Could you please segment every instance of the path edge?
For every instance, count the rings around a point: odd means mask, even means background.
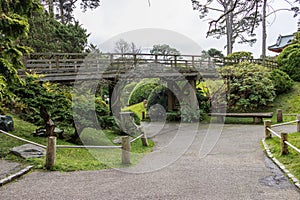
[[[265,139],[262,139],[262,143],[264,147],[264,151],[267,155],[272,161],[275,164],[281,169],[294,185],[299,189],[300,189],[300,181],[287,169],[285,167],[279,160],[275,158],[273,154],[271,152],[268,145],[266,144]]]
[[[28,166],[24,168],[19,171],[4,178],[0,180],[0,187],[10,182],[11,182],[16,179],[24,175],[30,171],[33,167],[34,166]]]

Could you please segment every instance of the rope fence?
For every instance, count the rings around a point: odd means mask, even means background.
[[[9,133],[2,130],[0,130],[1,134],[2,132],[3,134],[16,139],[30,144],[40,147],[45,149],[48,148],[44,145],[39,144],[29,140],[25,139],[22,138]]]
[[[281,144],[281,153],[282,155],[286,155],[289,153],[288,148],[289,147],[291,148],[300,154],[300,149],[296,147],[288,141],[288,133],[282,132],[280,134],[273,130],[272,129],[272,128],[281,126],[288,125],[296,123],[296,132],[300,133],[300,114],[296,115],[296,120],[284,123],[277,124],[271,125],[271,121],[270,120],[266,120],[264,123],[265,129],[265,139],[269,139],[274,135],[279,138],[280,138]]]
[[[47,138],[47,146],[40,144],[34,142],[14,135],[9,133],[2,130],[0,130],[1,133],[8,136],[27,143],[46,149],[46,161],[45,165],[46,169],[52,169],[55,164],[56,156],[56,149],[73,149],[77,148],[94,149],[122,149],[122,164],[130,164],[130,149],[131,143],[135,142],[136,140],[141,139],[142,141],[142,145],[144,146],[148,146],[148,141],[145,133],[143,133],[135,138],[131,140],[129,136],[123,136],[122,139],[122,145],[120,146],[97,146],[65,145],[57,145],[56,138],[55,136],[51,136]]]

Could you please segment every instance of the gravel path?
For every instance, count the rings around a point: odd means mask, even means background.
[[[207,156],[200,158],[199,153],[208,129],[217,136],[218,127],[210,127],[206,125],[201,125],[196,132],[192,131],[194,127],[184,126],[179,134],[178,125],[174,124],[164,126],[163,130],[157,132],[163,125],[158,124],[147,129],[151,131],[157,146],[154,153],[149,154],[134,168],[118,170],[86,171],[66,173],[56,172],[34,172],[25,176],[17,181],[4,186],[0,188],[0,200],[12,199],[16,200],[39,199],[71,200],[79,199],[179,199],[240,200],[256,200],[279,199],[300,200],[300,193],[285,177],[275,165],[266,158],[260,147],[260,141],[264,135],[263,126],[251,125],[225,125],[218,141],[214,148]],[[193,139],[186,152],[184,151],[191,138]],[[160,166],[161,169],[152,171]],[[181,157],[174,154],[181,153]]]

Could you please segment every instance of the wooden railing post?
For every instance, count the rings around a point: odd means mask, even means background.
[[[265,139],[268,139],[272,137],[271,132],[267,129],[270,128],[271,128],[271,120],[266,120],[265,122],[264,120],[265,134]]]
[[[46,162],[45,166],[48,170],[52,169],[55,164],[56,156],[56,138],[55,136],[51,136],[47,138],[47,142],[46,157]]]
[[[286,133],[281,133],[281,155],[287,155],[289,153],[288,150],[288,145],[284,142],[288,140],[288,134]]]
[[[137,64],[137,55],[135,54],[133,54],[133,63],[135,67]]]
[[[55,57],[56,69],[59,69],[59,55],[56,55]]]
[[[195,67],[195,59],[193,55],[192,58],[192,67]]]
[[[300,115],[299,114],[296,116],[298,121],[297,124],[297,132],[299,132],[300,134]]]
[[[277,109],[277,120],[278,124],[279,122],[283,122],[283,118],[282,109]]]
[[[130,164],[130,140],[129,136],[123,136],[122,139],[122,164]]]
[[[156,53],[155,58],[155,63],[158,63],[158,55]]]
[[[175,55],[174,58],[174,67],[177,67],[177,55]]]

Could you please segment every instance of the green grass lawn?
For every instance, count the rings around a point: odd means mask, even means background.
[[[291,148],[289,146],[289,154],[287,155],[281,155],[280,139],[277,137],[272,137],[271,139],[267,139],[266,142],[269,147],[270,150],[274,157],[276,157],[299,181],[300,179],[300,154]],[[300,149],[300,133],[293,133],[288,135],[288,141],[299,149]]]
[[[288,92],[284,94],[278,96],[275,100],[272,106],[273,107],[267,110],[275,113],[274,114],[274,115],[272,119],[271,119],[273,123],[276,123],[277,121],[276,114],[276,110],[278,109],[282,109],[284,115],[285,114],[300,114],[300,82],[295,82],[295,83],[292,89]],[[297,118],[294,116],[283,116],[283,120],[286,122],[295,120]]]
[[[300,114],[300,82],[296,82],[292,90],[285,94],[280,95],[276,98],[272,109],[269,109],[269,111],[273,111],[274,115],[272,119],[272,123],[275,124],[277,123],[276,114],[276,109],[280,108],[283,110],[283,114]],[[291,148],[289,148],[289,155],[281,155],[280,139],[274,136],[270,139],[266,140],[267,145],[269,146],[270,150],[275,157],[295,176],[300,180],[300,154]],[[288,141],[295,146],[300,149],[300,133],[294,133],[288,135]],[[283,119],[286,122],[295,120],[297,118],[294,116],[284,116]],[[295,126],[297,125],[292,125]]]
[[[56,159],[56,163],[53,170],[64,171],[87,170],[95,170],[124,167],[121,163],[121,149],[95,149],[91,150],[83,149],[57,149]],[[45,157],[30,159],[23,159],[8,152],[13,147],[25,144],[25,143],[0,133],[0,158],[20,162],[26,164],[34,165],[35,169],[44,169],[45,161]],[[94,145],[113,145],[110,141],[118,135],[112,131],[108,130],[101,131],[93,129],[85,129],[84,134],[86,134],[85,138],[85,144]],[[21,137],[41,144],[46,145],[46,138],[42,137],[35,137],[31,134],[37,127],[21,120],[17,117],[13,116],[15,127],[13,134]],[[136,164],[145,154],[151,152],[154,144],[150,139],[149,142],[149,147],[143,147],[140,139],[131,144],[131,161],[132,165]],[[60,145],[75,145],[63,140],[57,139],[57,144]]]

